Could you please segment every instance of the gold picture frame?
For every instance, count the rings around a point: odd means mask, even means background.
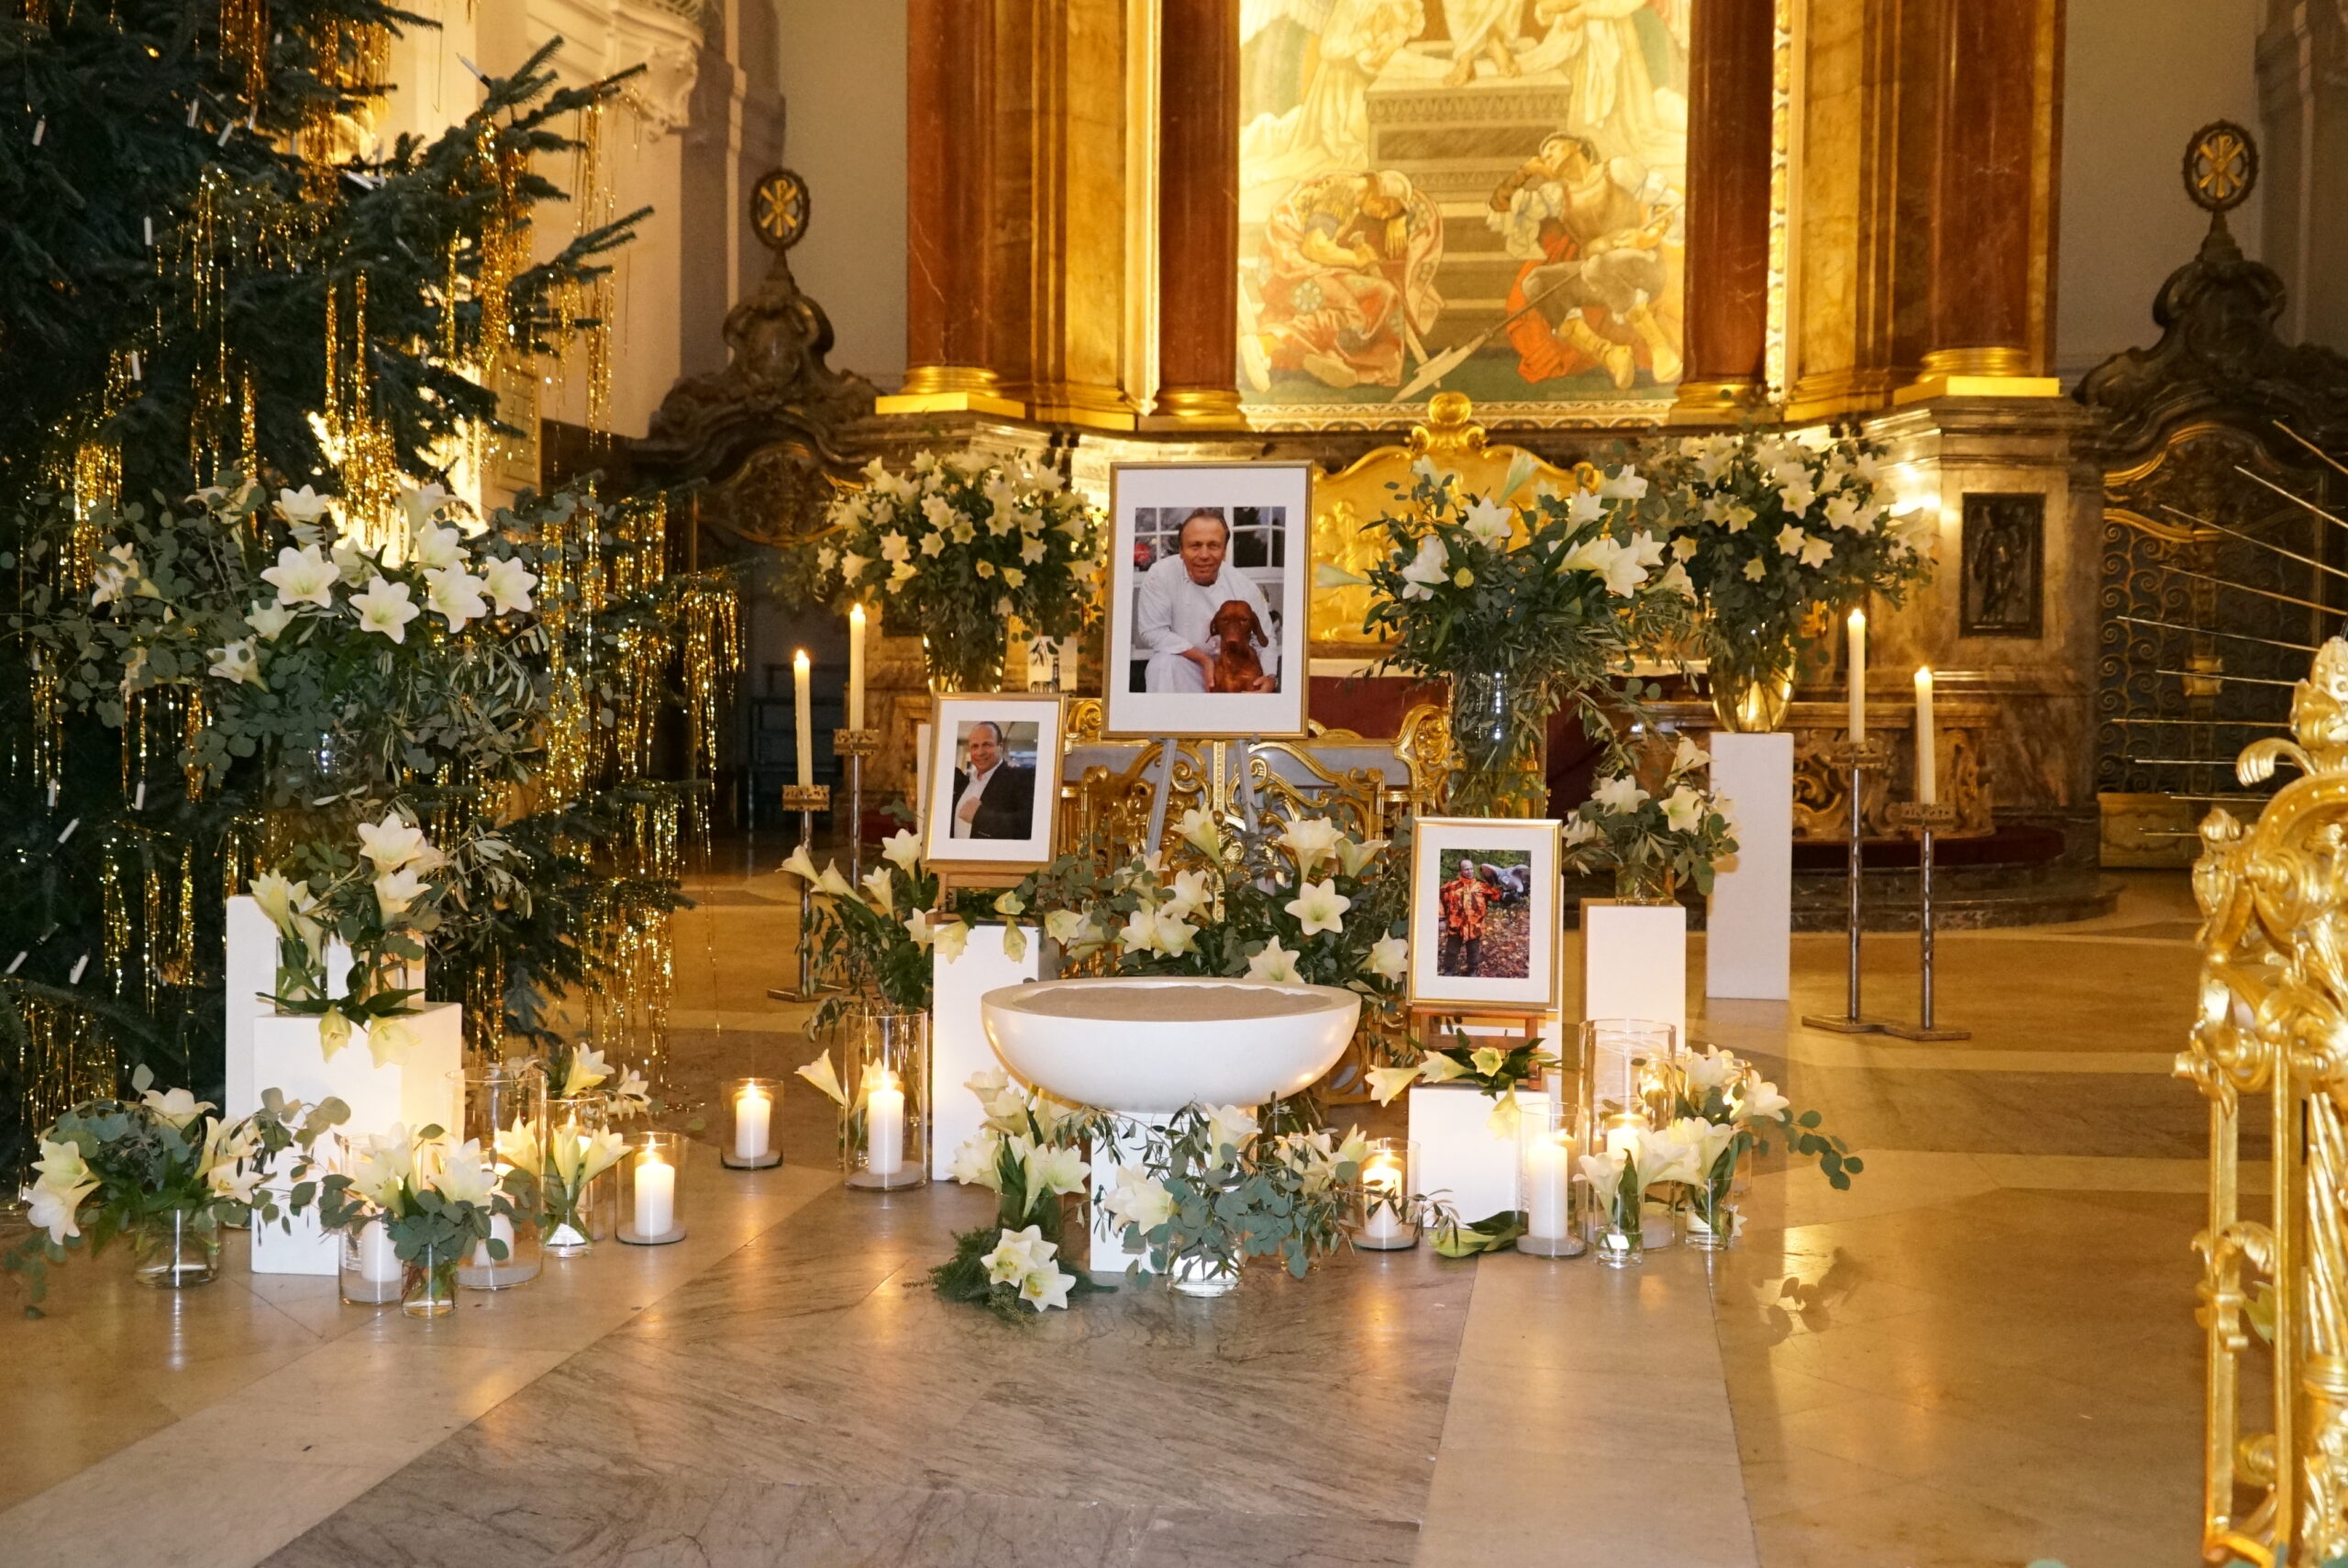
[[[1110,476],[1111,539],[1103,638],[1103,739],[1231,738],[1302,739],[1309,734],[1312,503],[1318,469],[1309,461],[1237,461],[1113,464]],[[1276,655],[1276,691],[1135,691],[1136,598],[1144,568],[1136,567],[1138,511],[1168,512],[1189,507],[1223,511],[1229,547],[1236,511],[1281,508],[1277,641],[1263,645]],[[1157,556],[1148,565],[1156,567],[1171,558]]]
[[[1062,758],[1066,749],[1066,702],[1059,694],[1003,692],[947,695],[936,698],[927,759],[927,783],[921,807],[923,856],[930,870],[965,884],[1015,880],[1054,859]],[[1008,733],[1025,723],[1036,724],[1029,783],[1028,834],[1016,840],[994,835],[953,837],[953,813],[961,795],[954,781],[963,769],[957,763],[969,741],[968,729],[980,723],[993,723],[1006,758],[996,767],[1018,768],[1014,758],[1026,737],[1014,738]]]
[[[1421,817],[1413,822],[1408,999],[1412,1010],[1453,1010],[1479,1016],[1549,1013],[1559,1006],[1562,908],[1563,823],[1559,820]],[[1446,856],[1473,860],[1494,904],[1502,911],[1522,907],[1525,974],[1519,976],[1445,974],[1445,966],[1466,957],[1445,948],[1442,904]],[[1498,877],[1484,878],[1482,868],[1505,856]],[[1505,875],[1522,865],[1523,879]],[[1484,962],[1480,950],[1469,963]]]

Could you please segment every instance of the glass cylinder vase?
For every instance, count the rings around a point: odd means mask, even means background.
[[[896,1190],[925,1184],[930,1165],[930,1085],[929,1014],[924,1010],[858,1007],[843,1015],[836,1037],[842,1048],[846,1098],[840,1119],[840,1152],[847,1187],[866,1190]]]
[[[687,1143],[681,1134],[649,1130],[628,1135],[626,1149],[616,1167],[620,1175],[618,1242],[633,1245],[661,1245],[681,1241],[687,1236],[681,1215],[681,1179]]]
[[[404,1272],[383,1220],[374,1220],[341,1233],[338,1277],[341,1300],[352,1305],[379,1306],[401,1299]]]
[[[1588,1151],[1578,1108],[1570,1103],[1521,1099],[1518,1129],[1519,1210],[1524,1215],[1526,1229],[1516,1243],[1517,1251],[1536,1256],[1568,1257],[1580,1255],[1586,1249],[1578,1222],[1577,1192],[1580,1156]]]
[[[1416,1247],[1420,1230],[1412,1218],[1411,1200],[1416,1189],[1418,1165],[1417,1144],[1410,1140],[1388,1137],[1370,1140],[1359,1171],[1363,1192],[1360,1208],[1348,1229],[1354,1245],[1360,1250],[1396,1251]]]
[[[1002,690],[1008,643],[1007,629],[991,637],[964,638],[924,635],[923,644],[928,689],[933,696],[992,692]]]
[[[730,1125],[721,1150],[721,1162],[726,1167],[739,1169],[767,1169],[784,1163],[777,1137],[777,1120],[783,1087],[780,1080],[759,1077],[735,1079],[726,1086],[725,1099],[730,1111]]]
[[[514,1160],[536,1157],[544,1142],[547,1121],[547,1081],[541,1066],[534,1060],[495,1061],[453,1074],[462,1098],[461,1140],[478,1140],[482,1150],[493,1155],[493,1169],[502,1180]],[[493,1217],[492,1239],[504,1244],[505,1257],[495,1258],[487,1241],[477,1243],[459,1266],[458,1281],[463,1287],[488,1290],[506,1289],[536,1278],[541,1270],[541,1232],[536,1215],[501,1216]]]
[[[206,1209],[173,1209],[142,1217],[133,1234],[136,1278],[143,1285],[161,1289],[183,1289],[211,1283],[216,1276],[219,1246],[217,1220]]]
[[[541,1209],[539,1222],[544,1254],[563,1259],[586,1253],[597,1242],[611,1239],[616,1225],[617,1170],[610,1169],[585,1182],[566,1183],[549,1158],[540,1176]],[[605,1095],[591,1093],[548,1101],[549,1136],[569,1133],[583,1138],[609,1130],[611,1106]]]
[[[1673,1119],[1669,1097],[1675,1087],[1679,1055],[1678,1032],[1668,1021],[1616,1018],[1587,1021],[1582,1026],[1581,1056],[1590,1078],[1589,1105],[1594,1116],[1625,1110],[1641,1111],[1656,1125],[1666,1125]]]
[[[1677,873],[1667,864],[1647,863],[1620,865],[1615,868],[1614,897],[1617,901],[1644,904],[1668,904],[1676,901]]]
[[[436,1318],[454,1311],[456,1304],[457,1275],[461,1252],[426,1245],[417,1258],[404,1262],[400,1302],[403,1314],[418,1318]]]
[[[1228,1294],[1238,1287],[1242,1270],[1242,1260],[1235,1255],[1194,1253],[1175,1260],[1169,1273],[1169,1283],[1174,1292],[1196,1297],[1213,1297]]]
[[[1455,672],[1451,677],[1450,735],[1453,753],[1446,807],[1453,815],[1492,818],[1537,818],[1546,813],[1546,742],[1548,721],[1555,706],[1545,681],[1501,669]]]

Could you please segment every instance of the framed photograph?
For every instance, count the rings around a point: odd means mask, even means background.
[[[1300,737],[1305,734],[1309,679],[1310,518],[1312,465],[1300,462],[1113,466],[1111,479],[1112,537],[1103,734],[1110,737],[1232,736]]]
[[[1437,1005],[1501,1011],[1545,1011],[1556,1005],[1560,931],[1562,823],[1556,820],[1419,818],[1414,828],[1410,954],[1410,993],[1412,1005]]]
[[[1052,860],[1063,730],[1063,708],[1058,695],[1003,693],[939,697],[929,728],[924,794],[924,856],[933,869],[971,872],[1020,872]]]

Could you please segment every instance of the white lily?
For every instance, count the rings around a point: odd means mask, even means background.
[[[1374,1099],[1380,1105],[1388,1105],[1419,1080],[1422,1070],[1417,1066],[1404,1067],[1384,1067],[1368,1069],[1368,1076]]]
[[[1623,815],[1634,812],[1651,797],[1633,778],[1627,775],[1616,775],[1600,781],[1592,791],[1592,798],[1608,814]]]
[[[1400,980],[1404,974],[1407,956],[1407,944],[1404,938],[1389,935],[1379,938],[1372,945],[1365,962],[1365,967],[1371,973],[1390,981]]]
[[[1380,837],[1360,842],[1350,837],[1340,837],[1334,846],[1334,852],[1343,874],[1357,878],[1387,846],[1388,841]]]
[[[1219,1160],[1224,1148],[1243,1152],[1258,1131],[1258,1121],[1246,1110],[1234,1104],[1210,1109],[1205,1134],[1206,1146],[1212,1156]]]
[[[1737,1057],[1717,1046],[1708,1046],[1702,1052],[1690,1054],[1683,1059],[1682,1071],[1689,1088],[1700,1099],[1717,1089],[1724,1090],[1739,1080],[1746,1070],[1746,1065]]]
[[[1166,956],[1180,956],[1193,950],[1198,929],[1168,906],[1156,911],[1152,922],[1152,944]]]
[[[1120,1166],[1116,1188],[1103,1196],[1102,1206],[1121,1226],[1136,1225],[1145,1234],[1169,1220],[1176,1207],[1167,1185],[1135,1165]]]
[[[847,1104],[847,1094],[840,1083],[827,1051],[814,1060],[797,1068],[796,1074],[842,1107]]]
[[[141,1104],[177,1128],[183,1129],[203,1117],[205,1113],[218,1109],[213,1102],[196,1100],[189,1089],[179,1088],[161,1092],[150,1088],[142,1095]]]
[[[456,528],[437,525],[425,525],[416,528],[413,535],[410,554],[415,563],[424,569],[443,569],[458,568],[464,559],[461,533]]]
[[[1773,1121],[1783,1119],[1789,1108],[1789,1100],[1778,1091],[1774,1084],[1753,1074],[1747,1077],[1744,1090],[1740,1100],[1739,1110],[1746,1119],[1754,1121]]]
[[[487,1206],[498,1182],[495,1173],[490,1168],[477,1139],[468,1141],[449,1152],[426,1184],[449,1201]]]
[[[1465,524],[1468,533],[1480,543],[1494,548],[1500,548],[1507,543],[1512,530],[1513,511],[1485,497],[1477,497],[1466,508]]]
[[[911,939],[921,948],[929,949],[936,940],[936,928],[927,911],[917,910],[902,923]]]
[[[452,633],[461,631],[470,622],[488,618],[489,607],[482,593],[486,580],[457,567],[426,570],[426,605],[430,612],[441,615]]]
[[[820,875],[808,853],[807,847],[803,843],[795,848],[779,868],[811,883],[818,882]]]
[[[884,840],[881,852],[883,857],[909,874],[916,874],[920,860],[920,840],[913,832],[901,830]]]
[[[211,676],[234,682],[249,684],[267,690],[260,672],[254,637],[246,637],[209,650],[212,661],[207,671]]]
[[[292,613],[279,604],[263,605],[257,603],[246,613],[245,622],[260,639],[273,642],[294,620]]]
[[[1055,1249],[1042,1239],[1039,1227],[1029,1226],[1018,1231],[1000,1230],[997,1245],[980,1259],[991,1283],[1015,1284],[1047,1260]]]
[[[1295,856],[1301,877],[1309,877],[1321,860],[1333,856],[1342,834],[1336,824],[1324,818],[1299,817],[1287,823],[1279,841]]]
[[[353,1158],[350,1172],[353,1189],[378,1209],[391,1209],[414,1174],[414,1149],[405,1126],[396,1123],[381,1135],[360,1135],[351,1144]]]
[[[1076,1282],[1075,1276],[1061,1270],[1052,1262],[1047,1261],[1024,1275],[1019,1282],[1019,1297],[1039,1312],[1051,1308],[1066,1309],[1069,1291]]]
[[[1625,465],[1601,482],[1598,493],[1601,498],[1615,500],[1639,500],[1648,492],[1648,480],[1632,466]]]
[[[37,1184],[59,1191],[64,1191],[94,1180],[77,1144],[70,1142],[57,1143],[42,1137],[38,1142],[41,1155],[35,1163],[35,1168],[41,1173]]]
[[[982,1132],[958,1147],[949,1165],[949,1174],[958,1184],[981,1187],[1000,1191],[1001,1177],[997,1163],[1002,1142],[1000,1133]]]
[[[1297,896],[1282,907],[1300,921],[1301,935],[1308,937],[1321,932],[1337,933],[1343,930],[1343,914],[1352,906],[1352,900],[1339,893],[1334,878],[1317,883],[1306,882]]]
[[[1670,832],[1691,833],[1700,828],[1709,808],[1708,797],[1682,784],[1659,802]]]
[[[1423,538],[1413,559],[1401,568],[1400,574],[1407,585],[1402,591],[1403,599],[1431,599],[1433,586],[1446,580],[1450,573],[1446,549],[1437,536],[1430,535]]]
[[[1224,850],[1222,824],[1213,813],[1202,808],[1191,808],[1185,811],[1177,827],[1180,837],[1212,860],[1220,862]]]
[[[314,524],[326,514],[334,499],[331,495],[318,495],[309,484],[305,484],[298,491],[281,488],[275,502],[275,509],[285,521],[297,525]]]
[[[497,614],[529,613],[533,608],[532,591],[541,580],[515,558],[490,558],[482,564],[482,581]]]
[[[1470,1061],[1475,1073],[1488,1077],[1499,1073],[1506,1063],[1506,1053],[1494,1046],[1480,1046],[1470,1051]]]
[[[388,922],[406,913],[415,902],[429,891],[429,887],[409,867],[379,876],[374,879],[374,889],[382,918]]]
[[[406,625],[422,613],[412,602],[410,587],[376,575],[369,580],[365,591],[349,598],[349,605],[362,630],[381,634],[396,644],[404,644]]]
[[[958,960],[965,951],[971,927],[959,919],[934,926],[933,933],[936,953],[949,963]]]
[[[316,544],[299,548],[281,547],[276,566],[263,569],[259,576],[277,590],[276,604],[282,610],[305,602],[328,608],[333,604],[332,590],[338,580],[338,569],[324,558]]]
[[[1302,983],[1295,963],[1297,955],[1283,948],[1279,936],[1274,934],[1260,952],[1251,957],[1246,969],[1246,977],[1252,980],[1295,984]]]
[[[840,873],[836,861],[829,861],[814,881],[817,890],[836,899],[853,899],[857,896],[855,887]]]
[[[32,1187],[25,1195],[29,1223],[34,1229],[47,1231],[51,1241],[59,1244],[81,1234],[78,1225],[78,1209],[98,1185],[94,1182],[62,1189],[41,1186]]]
[[[594,1047],[581,1044],[571,1055],[559,1099],[573,1099],[600,1086],[609,1078],[610,1066],[604,1055]]]
[[[1497,1097],[1487,1120],[1487,1128],[1491,1136],[1503,1142],[1513,1142],[1519,1133],[1522,1117],[1520,1103],[1512,1092]]]
[[[892,913],[895,906],[895,875],[888,867],[877,867],[863,877],[862,885],[866,891],[866,900],[882,913]]]
[[[1046,1144],[1030,1149],[1024,1158],[1026,1183],[1031,1200],[1038,1192],[1058,1196],[1084,1190],[1090,1167],[1075,1146]]]
[[[357,828],[363,856],[371,862],[378,874],[388,873],[414,864],[425,858],[428,846],[423,831],[392,810],[378,823],[360,822]]]
[[[369,1050],[377,1068],[397,1066],[404,1061],[421,1037],[411,1015],[394,1014],[375,1019],[369,1026],[367,1032]]]

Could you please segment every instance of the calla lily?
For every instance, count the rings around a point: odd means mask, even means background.
[[[842,1106],[847,1105],[847,1097],[826,1052],[814,1060],[796,1069],[797,1074],[817,1089]]]

